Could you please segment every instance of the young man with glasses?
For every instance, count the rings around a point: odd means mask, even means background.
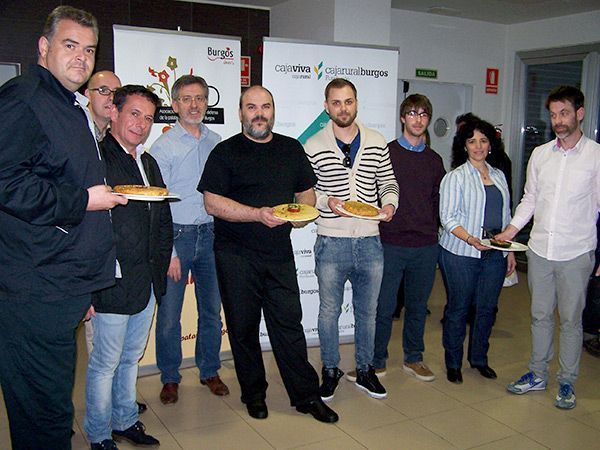
[[[182,201],[171,203],[175,241],[168,271],[167,290],[157,311],[156,335],[157,366],[161,372],[162,389],[159,397],[163,405],[178,402],[178,387],[181,380],[179,369],[182,361],[181,340],[181,313],[189,272],[193,276],[198,315],[195,352],[195,361],[200,373],[200,384],[208,386],[214,395],[221,396],[229,394],[229,390],[219,377],[222,321],[220,316],[221,300],[218,287],[213,247],[214,235],[213,217],[205,211],[204,196],[196,188],[209,155],[222,138],[202,122],[208,107],[208,85],[202,77],[186,74],[175,81],[172,91],[172,108],[179,117],[173,128],[158,138],[151,148],[152,155],[156,158],[168,189],[181,195]]]
[[[104,137],[110,125],[110,119],[113,103],[113,97],[115,90],[121,86],[121,81],[112,71],[101,71],[94,74],[90,79],[84,93],[86,97],[90,100],[89,108],[94,124],[96,141],[100,142]]]
[[[379,225],[384,254],[384,273],[378,300],[374,358],[373,365],[381,377],[384,373],[388,356],[387,348],[391,336],[393,316],[396,307],[398,290],[404,278],[405,310],[403,329],[404,371],[422,381],[433,381],[435,376],[423,361],[425,323],[427,314],[427,302],[433,286],[438,255],[439,199],[439,187],[445,173],[442,158],[426,144],[426,133],[432,114],[432,105],[428,98],[418,93],[407,97],[400,106],[400,119],[403,129],[402,136],[388,144],[395,177],[399,185],[400,194],[397,212],[391,222]]]
[[[338,367],[340,361],[339,346],[339,318],[343,301],[345,282],[350,281],[352,285],[355,326],[356,364],[357,376],[355,385],[373,398],[384,398],[388,395],[376,376],[372,365],[373,356],[377,302],[383,271],[383,254],[377,221],[351,217],[338,209],[345,201],[356,200],[381,207],[382,221],[390,222],[398,203],[398,185],[395,180],[387,145],[383,136],[377,132],[367,128],[357,120],[357,101],[356,88],[350,81],[338,78],[331,81],[325,89],[325,108],[331,119],[324,128],[306,142],[305,149],[318,180],[315,190],[320,217],[317,221],[317,238],[315,246],[315,271],[319,285],[320,305],[318,326],[323,367],[320,393],[322,400],[332,400],[343,373]]]

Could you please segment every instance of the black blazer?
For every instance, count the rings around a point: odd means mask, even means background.
[[[172,220],[168,201],[152,202],[129,201],[128,205],[115,207],[112,211],[113,234],[117,251],[117,259],[122,277],[116,279],[116,285],[100,292],[92,298],[96,311],[101,313],[134,314],[143,310],[148,304],[151,286],[158,303],[166,288],[166,275],[171,257],[173,238]],[[136,162],[120,145],[109,132],[100,144],[101,150],[107,169],[107,183],[111,186],[123,184],[144,184]],[[150,154],[144,153],[141,158],[145,173],[151,185],[165,187],[158,164]]]

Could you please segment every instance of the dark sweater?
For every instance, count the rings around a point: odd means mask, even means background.
[[[397,210],[391,222],[380,222],[380,235],[383,243],[407,247],[418,247],[434,245],[438,242],[439,211],[439,187],[445,172],[443,165],[442,158],[428,146],[421,152],[414,152],[401,147],[395,139],[388,144],[394,173],[399,186],[399,201]]]

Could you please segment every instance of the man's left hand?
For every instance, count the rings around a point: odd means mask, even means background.
[[[390,222],[392,219],[395,212],[395,208],[392,204],[387,204],[380,209],[379,212],[385,214],[385,217],[379,220],[386,222]]]
[[[83,319],[84,322],[89,320],[92,318],[90,317],[95,317],[96,315],[95,309],[93,305],[90,305],[89,309],[88,310]]]

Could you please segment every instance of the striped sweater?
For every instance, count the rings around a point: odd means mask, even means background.
[[[335,197],[344,200],[356,200],[375,205],[391,204],[397,209],[399,189],[394,174],[385,138],[378,132],[364,127],[360,122],[356,121],[360,131],[360,146],[352,168],[346,168],[343,164],[344,154],[338,146],[334,135],[332,121],[329,121],[325,127],[306,142],[305,150],[318,180],[315,190],[317,197],[316,206],[320,213],[317,223],[317,234],[335,237],[363,237],[379,235],[378,221],[344,217],[339,216],[330,210],[327,203],[329,197]]]

